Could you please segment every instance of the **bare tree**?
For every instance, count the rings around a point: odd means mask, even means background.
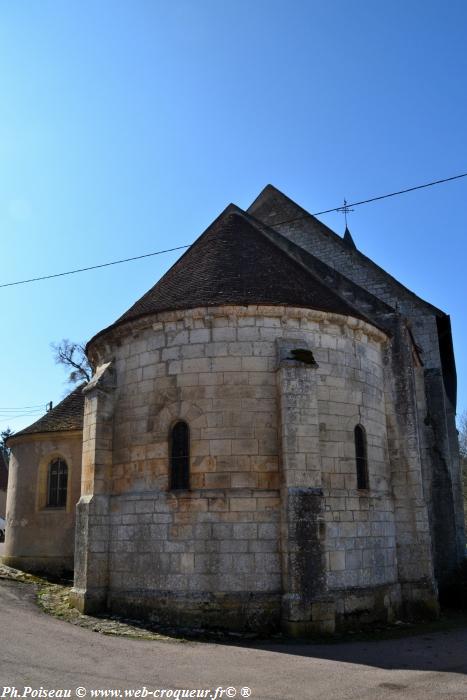
[[[54,353],[55,362],[65,367],[69,372],[67,381],[71,386],[83,381],[87,382],[91,379],[92,373],[92,368],[86,356],[84,344],[73,342],[67,339],[64,339],[58,343],[52,343],[51,347]]]
[[[458,421],[458,429],[459,449],[460,455],[463,460],[467,462],[467,409],[461,415]]]

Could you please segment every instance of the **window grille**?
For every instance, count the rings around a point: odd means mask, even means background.
[[[67,497],[68,468],[66,463],[62,458],[58,458],[49,463],[48,474],[47,507],[66,507]]]

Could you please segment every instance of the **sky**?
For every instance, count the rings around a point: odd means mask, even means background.
[[[134,0],[66,1],[0,2],[0,285],[192,243],[230,201],[246,209],[266,184],[272,183],[311,213],[340,205],[344,198],[351,202],[467,172],[467,3],[463,0],[360,1],[322,0]],[[0,347],[0,429],[25,427],[42,414],[48,401],[58,402],[67,392],[64,370],[55,364],[49,344],[65,338],[83,342],[114,321],[160,278],[181,253],[171,253],[80,274],[0,289],[2,328]],[[467,178],[356,208],[349,216],[349,227],[359,249],[419,295],[451,315],[459,381],[459,414],[467,408],[466,256]],[[341,235],[345,226],[341,213],[320,218]]]

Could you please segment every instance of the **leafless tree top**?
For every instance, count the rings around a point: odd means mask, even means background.
[[[83,381],[87,382],[91,379],[92,373],[92,369],[86,356],[85,351],[85,347],[83,343],[73,342],[67,339],[64,339],[58,343],[52,343],[51,346],[54,353],[55,362],[65,367],[69,371],[68,378],[69,385],[74,385]]]

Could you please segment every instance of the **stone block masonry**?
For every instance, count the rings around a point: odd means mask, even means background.
[[[110,338],[92,348],[94,362],[102,368],[111,366],[115,383],[112,410],[88,394],[85,429],[92,438],[104,415],[112,422],[112,438],[91,454],[104,466],[94,471],[91,463],[83,472],[88,498],[100,492],[108,495],[108,515],[88,510],[86,527],[78,529],[78,549],[92,558],[88,582],[81,580],[82,600],[86,600],[93,578],[105,584],[107,605],[113,610],[138,612],[163,622],[254,629],[283,625],[294,634],[318,629],[330,631],[345,614],[345,603],[350,591],[387,591],[381,598],[386,618],[399,600],[395,504],[392,498],[391,467],[387,447],[384,360],[389,338],[363,321],[332,314],[291,307],[226,306],[160,314],[115,328]],[[169,438],[171,427],[179,419],[187,422],[190,429],[190,489],[182,491],[169,490]],[[364,425],[368,441],[369,489],[362,494],[356,483],[354,432],[356,424]],[[309,365],[291,358],[289,350],[310,350],[315,361]]]
[[[437,580],[441,583],[465,556],[465,534],[462,477],[459,459],[455,418],[456,414],[456,375],[449,316],[417,296],[358,250],[347,246],[342,238],[312,217],[302,217],[294,222],[274,225],[275,214],[266,206],[254,214],[271,225],[286,238],[301,247],[358,286],[359,290],[365,290],[404,317],[420,351],[426,376],[423,389],[428,403],[423,402],[418,415],[419,430],[422,440],[431,447],[423,453],[425,480],[425,488],[433,487],[432,493],[427,494],[428,515],[431,539],[435,555],[434,563]],[[282,205],[300,211],[293,203],[279,194]],[[356,292],[349,291],[344,283],[343,290],[351,299]],[[446,518],[450,521],[446,528]],[[273,210],[278,208],[277,202]]]
[[[231,204],[163,278],[111,326],[94,336],[85,349],[95,372],[90,383],[77,389],[46,416],[11,439],[13,472],[9,522],[10,555],[29,554],[30,540],[22,535],[23,522],[71,525],[71,489],[65,511],[54,520],[49,484],[60,480],[60,504],[65,500],[64,469],[43,454],[38,467],[35,449],[45,437],[37,431],[63,432],[63,456],[76,485],[75,454],[64,452],[73,439],[82,451],[81,494],[76,513],[74,604],[84,611],[109,609],[169,624],[264,631],[280,627],[297,636],[404,614],[437,613],[437,588],[465,555],[462,484],[455,425],[456,377],[449,317],[408,290],[357,250],[349,234],[342,239],[269,185],[246,212]],[[58,542],[43,537],[42,551]]]

